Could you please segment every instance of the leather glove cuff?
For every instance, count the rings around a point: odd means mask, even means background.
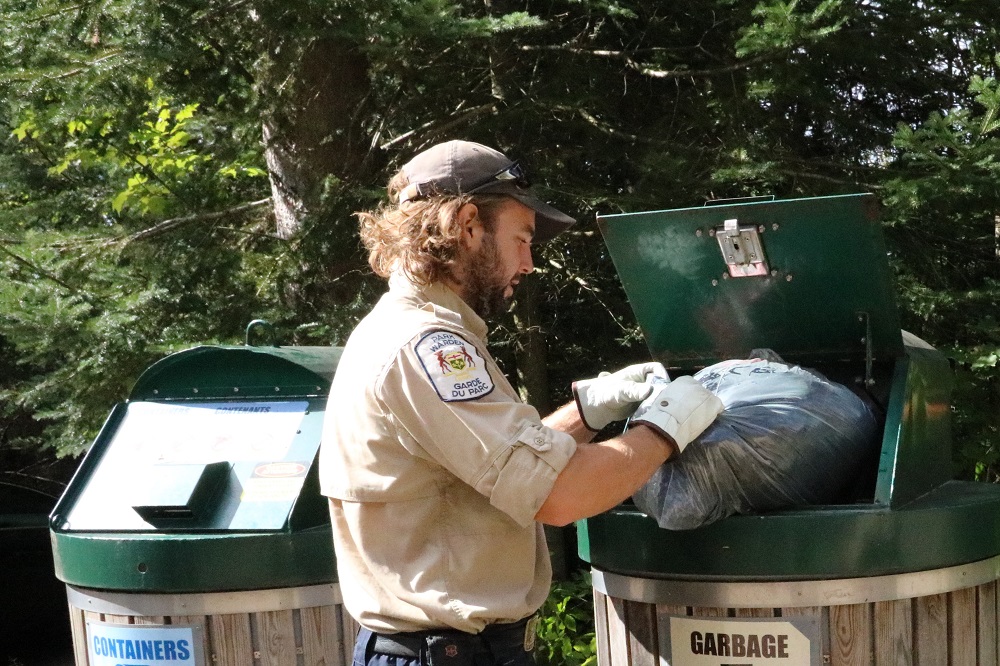
[[[629,421],[629,427],[642,424],[652,428],[664,436],[673,440],[680,452],[709,426],[723,409],[722,401],[689,375],[676,379],[651,395],[641,403]]]

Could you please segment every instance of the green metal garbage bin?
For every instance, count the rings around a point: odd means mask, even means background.
[[[63,586],[54,578],[47,519],[56,501],[56,497],[40,489],[25,487],[0,479],[0,568],[4,581],[0,589],[0,664],[17,663],[31,663],[33,659],[52,659],[69,648],[69,632],[65,622],[65,595]]]
[[[690,531],[661,530],[653,519],[625,505],[578,524],[581,558],[592,565],[600,666],[686,666],[736,664],[997,664],[1000,557],[1000,487],[952,480],[950,419],[951,368],[942,354],[900,329],[875,202],[868,194],[822,198],[744,203],[600,217],[602,232],[652,355],[680,375],[728,358],[745,358],[752,348],[771,348],[789,362],[816,369],[860,394],[886,416],[882,440],[852,491],[840,503],[737,516]]]
[[[116,664],[275,664],[348,665],[356,627],[342,608],[326,501],[319,493],[316,464],[328,387],[340,357],[339,347],[203,346],[176,353],[151,366],[139,379],[126,403],[116,406],[49,519],[56,574],[67,588],[77,666]]]

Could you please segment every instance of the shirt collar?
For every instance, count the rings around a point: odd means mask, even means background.
[[[486,340],[488,328],[484,320],[451,288],[440,282],[435,282],[428,285],[419,285],[412,282],[403,271],[394,271],[389,278],[389,285],[390,291],[410,296],[448,311],[455,315],[463,327],[482,340]]]

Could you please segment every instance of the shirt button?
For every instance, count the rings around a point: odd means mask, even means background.
[[[533,447],[538,451],[546,451],[550,449],[550,445],[544,437],[539,436],[533,439]]]

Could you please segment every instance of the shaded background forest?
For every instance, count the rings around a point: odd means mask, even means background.
[[[993,2],[885,0],[493,1],[86,0],[77,3],[0,0],[0,482],[42,486],[61,473],[53,461],[85,451],[109,411],[148,365],[168,352],[201,343],[239,344],[251,318],[269,319],[283,344],[340,344],[385,286],[368,271],[352,212],[375,205],[389,176],[415,152],[450,137],[481,141],[522,159],[545,197],[581,221],[574,230],[535,250],[538,269],[490,340],[494,351],[525,397],[544,412],[566,398],[570,380],[647,354],[596,226],[595,214],[698,206],[710,199],[763,195],[786,198],[872,191],[880,201],[904,326],[953,357],[959,381],[954,406],[957,474],[997,481],[1000,264],[1000,43]]]

